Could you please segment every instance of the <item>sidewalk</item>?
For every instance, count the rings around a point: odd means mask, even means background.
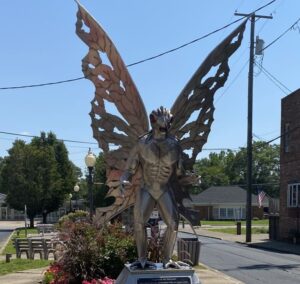
[[[48,268],[46,266],[45,268],[33,269],[22,271],[15,273],[8,274],[1,276],[0,277],[0,283],[15,284],[34,284],[41,283],[40,281],[42,280],[44,271]]]

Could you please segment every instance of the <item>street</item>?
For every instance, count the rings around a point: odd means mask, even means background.
[[[269,284],[300,284],[300,256],[292,254],[282,253],[270,251],[247,247],[246,245],[205,237],[198,237],[201,242],[200,261],[210,267],[218,270],[245,283],[250,284],[264,283]]]

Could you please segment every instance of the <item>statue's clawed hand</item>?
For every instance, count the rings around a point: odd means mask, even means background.
[[[132,183],[130,181],[126,180],[121,180],[121,185],[120,189],[122,197],[124,197],[125,193],[125,191],[131,187],[132,185]]]

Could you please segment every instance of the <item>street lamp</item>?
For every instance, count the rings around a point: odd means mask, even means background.
[[[80,189],[79,185],[77,183],[74,187],[75,196],[76,204],[76,209],[78,209],[78,203],[77,202],[78,196],[77,196]]]
[[[92,153],[90,147],[88,153],[85,158],[85,163],[88,169],[88,174],[87,178],[89,195],[89,199],[90,215],[90,220],[92,220],[93,212],[93,194],[92,190],[93,180],[92,175],[93,171],[96,161],[96,156]]]
[[[70,204],[69,205],[69,210],[71,214],[72,210],[72,195],[70,192],[69,196],[69,200]]]

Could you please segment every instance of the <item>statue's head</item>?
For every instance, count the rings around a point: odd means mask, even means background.
[[[150,119],[151,125],[153,130],[158,130],[159,132],[166,133],[170,127],[173,120],[173,116],[168,109],[165,108],[161,106],[161,107],[156,110],[153,110],[150,115]]]

